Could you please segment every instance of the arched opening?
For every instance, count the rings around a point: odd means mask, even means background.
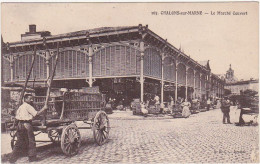
[[[178,84],[185,85],[186,85],[186,66],[184,64],[180,63],[177,65],[177,76],[178,76],[177,80]]]
[[[186,87],[185,89],[186,81],[186,66],[184,64],[180,63],[177,66],[177,81],[180,86],[178,86],[178,90],[177,92],[178,94],[177,98],[180,97],[184,99],[185,97]]]
[[[161,79],[161,68],[162,60],[159,51],[153,48],[149,48],[145,50],[144,55],[144,74],[145,76],[149,76],[154,78]]]

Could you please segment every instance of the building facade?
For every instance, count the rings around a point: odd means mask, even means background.
[[[226,81],[225,89],[230,90],[231,92],[231,94],[238,95],[243,91],[247,90],[248,89],[253,90],[258,92],[259,86],[258,88],[259,82],[259,80],[257,79],[252,79],[252,78],[249,80],[241,80],[239,81],[235,76],[234,71],[231,67],[231,63],[230,65],[230,67],[227,71],[225,75],[225,83]]]
[[[167,101],[170,96],[177,100],[178,97],[186,98],[190,99],[195,98],[222,97],[224,93],[224,81],[211,72],[208,60],[204,66],[197,62],[162,38],[150,30],[147,25],[142,27],[141,23],[139,26],[123,27],[106,27],[80,31],[58,35],[44,36],[40,38],[24,39],[22,41],[10,43],[4,43],[2,52],[3,62],[3,85],[15,83],[20,84],[24,83],[32,63],[33,57],[35,53],[35,61],[28,85],[39,90],[46,90],[46,82],[53,70],[55,63],[55,58],[58,54],[57,66],[53,84],[55,88],[63,88],[78,89],[84,87],[89,87],[98,86],[101,92],[105,93],[110,97],[121,95],[121,99],[128,99],[139,98],[143,101],[155,95],[160,95],[162,101]]]
[[[258,93],[259,85],[259,80],[256,80],[252,79],[250,80],[243,81],[239,81],[232,83],[230,83],[226,84],[225,89],[227,89],[231,91],[231,94],[240,95],[241,92],[249,89],[252,90],[257,91]]]

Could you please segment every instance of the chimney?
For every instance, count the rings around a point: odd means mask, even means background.
[[[36,33],[36,25],[32,24],[30,25],[29,26],[29,33]]]

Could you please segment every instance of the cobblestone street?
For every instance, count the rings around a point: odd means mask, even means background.
[[[128,163],[158,163],[195,162],[193,163],[202,162],[233,162],[240,163],[257,162],[252,160],[255,150],[258,150],[258,126],[250,126],[238,127],[233,124],[222,124],[222,112],[218,109],[213,110],[192,115],[187,119],[181,118],[177,119],[173,119],[169,117],[150,117],[144,118],[140,116],[134,116],[129,112],[116,111],[113,115],[109,115],[111,127],[109,142],[99,147],[94,141],[93,135],[91,130],[80,130],[82,138],[82,145],[78,154],[72,157],[66,157],[58,146],[49,145],[39,149],[37,153],[40,159],[39,163]],[[28,161],[28,157],[22,157],[17,161],[23,163]],[[233,111],[231,111],[231,120],[233,123],[235,118],[232,118]]]

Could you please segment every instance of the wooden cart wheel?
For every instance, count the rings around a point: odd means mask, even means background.
[[[93,128],[92,127],[94,138],[95,140],[98,145],[102,145],[108,140],[110,127],[109,120],[107,114],[103,111],[99,111],[96,115],[94,119]]]
[[[78,152],[80,146],[81,140],[80,132],[75,124],[71,124],[67,126],[63,129],[63,131],[61,137],[61,148],[64,154],[70,156],[76,155]]]
[[[11,145],[12,151],[17,140],[17,136],[16,131],[11,131],[10,134],[11,138],[12,137],[11,141]]]
[[[48,131],[48,136],[53,143],[56,144],[60,143],[61,134],[61,130],[52,130]]]

